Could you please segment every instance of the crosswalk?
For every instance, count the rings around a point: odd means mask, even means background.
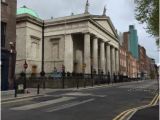
[[[64,109],[73,107],[79,105],[87,103],[92,101],[95,99],[91,98],[93,99],[89,99],[79,102],[72,102],[68,104],[61,105],[57,107],[50,108],[47,110],[45,111],[48,112],[52,112]]]
[[[17,106],[14,106],[8,109],[15,111],[21,111],[34,110],[38,110],[40,109],[45,112],[52,112],[65,109],[73,107],[84,104],[90,102],[94,101],[96,99],[91,96],[93,96],[92,94],[77,92],[74,93],[70,92],[72,93],[63,94],[60,96],[56,98],[53,96],[43,96],[46,97],[53,97],[53,99],[44,99],[43,101],[41,96],[39,100],[40,101],[34,101],[34,99],[28,99],[32,102],[25,104],[21,104],[20,107],[17,103]],[[105,97],[103,96],[97,96],[100,97]],[[22,100],[21,102],[23,102]]]
[[[18,107],[11,108],[11,110],[29,110],[39,108],[44,106],[48,106],[49,105],[58,103],[66,101],[73,99],[75,98],[73,97],[62,97],[57,99],[45,101],[37,103],[26,105]]]

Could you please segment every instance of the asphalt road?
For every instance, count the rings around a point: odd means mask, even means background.
[[[155,95],[157,87],[157,82],[152,80],[148,80],[144,81],[134,82],[112,85],[108,85],[91,89],[68,90],[60,91],[49,93],[47,95],[43,96],[38,96],[40,97],[30,99],[17,101],[13,102],[3,103],[1,105],[2,109],[1,110],[2,120],[111,120],[115,117],[120,113],[128,109],[148,104],[153,98]]]

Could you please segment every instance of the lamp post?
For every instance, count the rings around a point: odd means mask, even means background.
[[[26,88],[26,70],[28,67],[28,65],[25,59],[25,62],[23,66],[25,71],[25,75],[24,78],[25,76],[24,81],[24,91]]]
[[[41,74],[40,72],[41,76],[45,76],[44,67],[44,21],[43,19],[42,28],[42,56],[41,69]]]
[[[44,77],[45,76],[44,67],[44,21],[43,19],[42,28],[42,56],[41,69],[41,74],[40,72],[41,77]],[[43,89],[45,89],[45,79],[43,79]]]
[[[10,47],[10,51],[11,59],[11,64],[10,77],[13,81],[13,82],[10,87],[15,89],[15,97],[17,97],[16,91],[17,93],[16,89],[16,85],[15,76],[15,68],[16,56],[15,43],[16,42],[11,42],[9,43]]]

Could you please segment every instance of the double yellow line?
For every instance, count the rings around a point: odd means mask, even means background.
[[[133,114],[139,109],[146,108],[147,107],[156,105],[159,99],[159,94],[156,94],[155,96],[149,104],[147,105],[142,106],[134,108],[124,111],[114,118],[113,120],[123,120],[127,117],[131,116]]]
[[[160,94],[156,94],[155,96],[150,103],[149,106],[153,106],[157,104],[160,96],[158,95]]]

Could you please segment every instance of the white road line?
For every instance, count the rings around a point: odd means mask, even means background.
[[[89,100],[85,100],[80,102],[74,102],[67,104],[66,104],[56,107],[48,109],[46,112],[52,112],[64,109],[73,107],[79,105],[93,101],[95,99],[87,99]]]
[[[106,97],[106,95],[94,95],[89,93],[75,92],[70,92],[72,93],[61,94],[64,96],[85,96],[98,97]]]
[[[10,103],[18,102],[31,100],[37,98],[42,97],[44,96],[34,96],[36,97],[26,98],[20,98],[16,100],[10,101],[5,101],[3,102],[2,100],[1,104],[5,104]]]
[[[18,107],[11,108],[11,110],[29,110],[38,108],[53,104],[62,102],[74,99],[76,97],[63,97],[61,98],[60,98],[52,100],[45,101],[37,103],[26,105]]]

